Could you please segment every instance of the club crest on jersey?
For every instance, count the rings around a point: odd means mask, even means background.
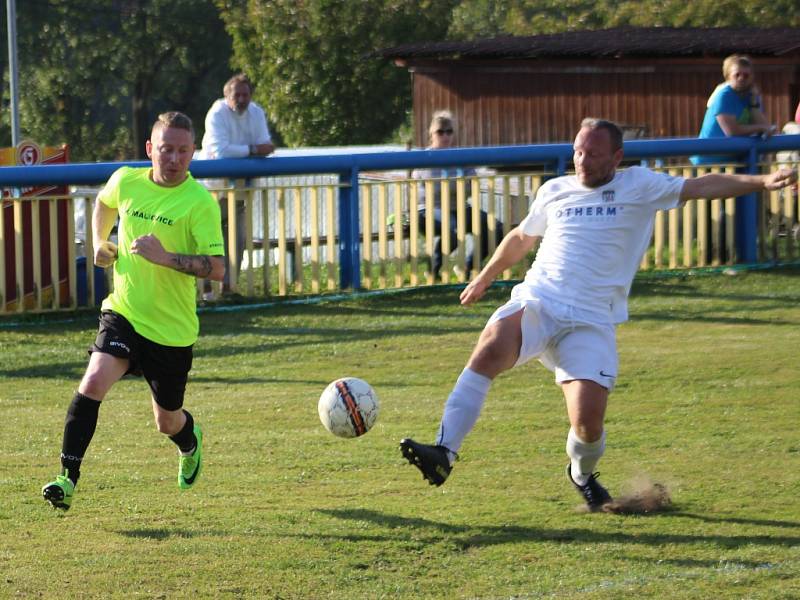
[[[602,192],[602,199],[604,203],[607,203],[614,202],[615,198],[615,194],[614,190],[607,190]]]

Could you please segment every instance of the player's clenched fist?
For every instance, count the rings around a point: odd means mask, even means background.
[[[112,265],[116,261],[118,254],[117,245],[110,241],[106,240],[95,247],[94,260],[94,264],[104,268]]]
[[[164,248],[160,240],[154,234],[149,234],[138,237],[131,243],[131,253],[139,255],[153,263],[166,266],[169,262],[169,254]]]

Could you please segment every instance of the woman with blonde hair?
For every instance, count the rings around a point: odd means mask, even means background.
[[[441,203],[442,189],[443,184],[447,183],[451,198],[448,228],[450,232],[450,239],[454,242],[457,236],[457,208],[455,200],[455,179],[476,176],[476,170],[471,167],[448,167],[442,168],[415,169],[412,173],[412,178],[426,181],[433,180],[432,198],[426,198],[426,187],[424,182],[419,183],[418,199],[419,227],[421,233],[426,234],[426,217],[429,210],[433,213],[435,242],[431,262],[431,271],[435,279],[439,279],[443,258],[441,236],[443,219]],[[441,110],[434,113],[429,126],[429,150],[451,149],[455,144],[455,119],[450,111]],[[487,212],[480,210],[481,258],[488,259],[489,242],[488,217]],[[496,220],[495,227],[495,247],[503,238],[502,224]],[[480,265],[473,265],[474,260],[473,251],[467,254],[466,265],[469,274],[474,267],[480,270]],[[474,233],[472,229],[472,219],[468,217],[466,221],[466,233]],[[468,202],[466,207],[469,215],[471,208]]]
[[[755,70],[751,59],[746,55],[734,54],[724,60],[722,69],[724,81],[717,86],[709,98],[699,137],[704,139],[737,136],[760,135],[766,137],[776,132],[776,127],[768,122],[763,110],[762,98],[755,81]],[[691,162],[696,165],[723,163],[730,159],[723,155],[700,155],[690,157]]]

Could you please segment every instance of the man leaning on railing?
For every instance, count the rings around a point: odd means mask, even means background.
[[[226,82],[223,89],[224,98],[216,100],[208,111],[205,121],[205,131],[198,157],[202,159],[216,159],[267,156],[273,153],[275,148],[272,142],[264,110],[252,99],[253,85],[245,74],[237,74]],[[243,199],[237,197],[235,213],[236,243],[236,275],[241,267],[244,251],[246,234],[245,203]],[[228,210],[227,195],[220,194],[223,233],[227,255],[229,246],[228,235]],[[229,268],[222,285],[223,295],[235,291],[236,281],[231,282]],[[212,300],[214,296],[210,281],[204,281],[203,300]]]

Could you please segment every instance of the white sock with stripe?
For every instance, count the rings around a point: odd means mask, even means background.
[[[474,426],[480,414],[483,404],[492,382],[489,378],[469,369],[465,368],[458,378],[452,391],[449,396],[445,405],[442,420],[438,431],[436,444],[446,447],[453,456],[449,456],[452,463],[465,438]]]

